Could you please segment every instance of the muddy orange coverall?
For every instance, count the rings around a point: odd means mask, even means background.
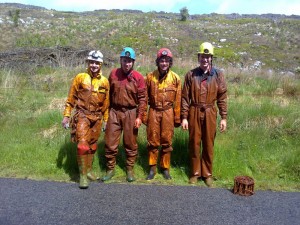
[[[137,137],[138,133],[138,129],[134,128],[134,123],[137,117],[142,120],[142,116],[145,112],[146,108],[146,103],[145,99],[146,95],[146,90],[144,77],[134,69],[128,76],[123,73],[122,69],[118,68],[119,69],[113,69],[109,77],[110,89],[110,99],[111,103],[110,106],[109,117],[106,128],[105,137],[105,155],[107,162],[107,170],[114,170],[116,163],[116,156],[118,152],[118,147],[123,130],[123,143],[126,155],[126,167],[127,171],[132,170],[138,153]]]
[[[147,138],[148,142],[147,146],[149,157],[149,165],[152,166],[157,165],[159,146],[162,146],[160,158],[160,165],[162,169],[170,169],[170,162],[172,147],[172,140],[174,132],[174,125],[180,125],[180,117],[181,91],[181,82],[180,78],[177,74],[170,70],[168,72],[162,79],[159,79],[159,71],[155,70],[147,75],[146,81],[147,91],[147,101],[149,105],[148,117],[146,122],[147,126]]]
[[[92,77],[89,72],[78,74],[74,79],[67,98],[63,115],[70,118],[72,109],[75,108],[75,112],[71,120],[71,131],[72,141],[79,143],[77,146],[78,155],[94,154],[97,148],[97,142],[101,132],[102,120],[107,121],[108,117],[109,97],[109,83],[106,77],[104,77],[100,72],[97,77]]]
[[[191,176],[201,177],[206,178],[212,176],[213,152],[214,142],[216,131],[217,110],[215,104],[216,101],[219,112],[222,119],[226,119],[227,115],[227,88],[223,73],[219,70],[212,68],[210,74],[204,74],[202,70],[198,67],[190,71],[186,74],[182,93],[182,102],[181,113],[182,119],[187,119],[189,128],[189,150],[191,170]],[[200,147],[202,141],[202,152],[200,155]]]

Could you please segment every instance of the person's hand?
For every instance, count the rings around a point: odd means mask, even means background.
[[[136,118],[134,125],[134,129],[135,128],[137,129],[141,126],[142,122],[140,118]]]
[[[70,118],[68,117],[64,117],[62,121],[62,123],[61,123],[63,128],[68,129],[69,127]]]
[[[188,123],[187,119],[183,119],[181,125],[183,130],[188,130]]]
[[[103,121],[102,126],[102,131],[105,132],[106,130],[107,122],[105,121]]]
[[[225,119],[221,119],[220,124],[220,131],[223,132],[226,130],[227,126],[227,120]]]

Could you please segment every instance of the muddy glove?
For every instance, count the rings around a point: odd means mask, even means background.
[[[176,118],[174,122],[174,127],[176,127],[176,128],[181,126],[181,120],[177,118]]]
[[[62,121],[62,126],[66,129],[70,128],[69,127],[70,118],[68,117],[64,117]]]
[[[176,123],[175,121],[174,126],[175,127],[177,128],[181,126],[181,123]]]

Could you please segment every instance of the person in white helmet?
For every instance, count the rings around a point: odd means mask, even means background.
[[[222,132],[226,130],[227,122],[227,87],[223,72],[212,66],[214,52],[214,48],[211,43],[205,42],[200,45],[200,49],[198,52],[198,58],[199,66],[191,70],[185,75],[185,79],[182,94],[181,116],[182,120],[182,128],[189,131],[189,149],[191,172],[189,183],[194,184],[201,178],[209,188],[211,187],[213,182],[212,174],[213,158],[213,150],[216,133],[216,126],[217,114],[218,110],[221,118],[220,123],[220,131]],[[203,150],[199,150],[201,146]]]
[[[72,141],[77,143],[77,159],[80,175],[79,188],[84,189],[88,188],[89,184],[89,179],[93,181],[99,179],[91,170],[92,170],[93,157],[97,149],[97,142],[100,135],[103,121],[105,125],[108,118],[109,96],[109,83],[107,78],[102,75],[101,69],[103,61],[103,55],[100,51],[94,50],[89,52],[86,61],[88,66],[87,71],[76,75],[70,88],[63,115],[62,126],[65,128],[71,127],[71,137]],[[75,112],[72,114],[73,108]]]

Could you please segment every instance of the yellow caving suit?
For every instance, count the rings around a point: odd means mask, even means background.
[[[79,73],[74,79],[69,92],[63,116],[70,117],[72,109],[75,108],[75,112],[72,117],[71,124],[72,128],[71,133],[73,142],[77,142],[77,155],[94,154],[97,148],[97,141],[101,132],[102,121],[108,121],[109,93],[109,83],[106,77],[102,76],[101,71],[96,77],[92,77],[90,72],[88,71],[85,73]]]
[[[173,150],[172,145],[172,140],[174,132],[174,125],[180,125],[181,122],[180,117],[181,91],[181,82],[180,78],[177,74],[170,70],[168,72],[162,79],[158,79],[160,75],[158,70],[155,70],[147,75],[146,79],[147,93],[147,101],[149,105],[148,118],[144,118],[144,123],[147,124],[147,138],[148,142],[147,146],[149,157],[149,165],[153,166],[157,164],[158,156],[158,149],[161,145],[160,166],[163,169],[169,169],[170,167],[171,151]]]

